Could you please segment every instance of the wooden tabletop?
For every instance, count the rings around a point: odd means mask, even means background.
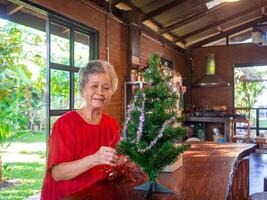
[[[171,189],[175,194],[165,194],[155,193],[151,199],[156,200],[227,200],[235,172],[238,166],[239,161],[244,157],[247,156],[255,150],[255,145],[251,144],[242,144],[224,143],[220,144],[211,142],[206,142],[202,143],[193,143],[191,149],[183,154],[183,166],[173,173],[161,173],[158,179],[159,183]],[[64,198],[64,200],[133,200],[139,200],[144,199],[145,193],[146,192],[133,190],[134,185],[139,183],[133,183],[123,179],[119,179],[112,182],[108,181],[100,182],[71,196]]]

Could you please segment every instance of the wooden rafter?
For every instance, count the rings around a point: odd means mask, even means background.
[[[235,19],[243,15],[245,15],[255,10],[260,9],[261,9],[263,5],[258,5],[251,7],[235,14],[218,21],[216,21],[201,28],[194,31],[188,33],[182,36],[181,36],[174,41],[177,42],[178,42],[193,36],[198,34],[207,30],[218,26]],[[266,6],[266,3],[265,4]]]
[[[201,0],[201,4],[204,9],[207,10],[208,10],[208,8],[206,4],[206,1],[205,0]]]
[[[130,1],[125,0],[121,0],[121,2],[127,5],[132,9],[137,12],[140,16],[143,16],[145,14],[141,9],[136,6]]]
[[[223,7],[228,6],[229,8],[229,4],[224,3],[222,4],[221,4],[215,7],[214,8],[207,11],[201,12],[193,15],[181,21],[176,22],[164,28],[159,31],[162,35],[163,34],[172,30],[180,26],[182,26],[191,22],[202,17],[204,17],[214,12]]]
[[[139,8],[135,6],[132,2],[126,0],[122,0],[123,3],[127,5],[131,8],[141,16],[144,16],[145,13]],[[151,19],[150,21],[154,23],[155,25],[159,27],[160,30],[162,27],[160,24],[155,21]],[[176,37],[176,36],[170,33],[168,34],[174,38]]]
[[[122,1],[120,0],[108,0],[111,1],[111,6],[114,7]]]
[[[105,0],[80,0],[80,1],[89,6],[93,6],[92,5],[97,9],[108,13],[111,10],[114,15],[115,16],[119,18],[120,19],[124,18],[123,17],[123,14],[124,12],[118,8],[114,6],[115,7],[111,7],[107,1]]]
[[[160,41],[165,45],[170,47],[176,50],[184,55],[185,55],[185,49],[182,48],[170,41],[165,38],[161,35],[160,35],[156,32],[144,25],[141,25],[141,29],[144,34],[148,35],[152,38],[156,40]]]
[[[199,47],[203,45],[211,42],[214,41],[218,40],[227,36],[241,31],[249,28],[252,27],[258,23],[261,23],[267,21],[267,16],[263,16],[258,18],[257,18],[253,20],[240,25],[229,30],[218,34],[205,39],[193,44],[188,47],[190,48]]]
[[[174,0],[169,3],[154,10],[150,12],[145,14],[142,19],[142,21],[145,21],[154,17],[161,14],[161,13],[165,12],[174,7],[185,2],[187,0]]]
[[[34,16],[43,20],[47,20],[47,16],[41,13],[37,12],[27,9],[22,9],[21,12],[28,14],[32,16]]]
[[[17,5],[12,3],[8,5],[7,4],[6,9],[7,15],[11,15],[14,14],[23,8],[23,6]]]

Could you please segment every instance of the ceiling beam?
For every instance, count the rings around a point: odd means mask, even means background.
[[[23,8],[23,6],[17,5],[12,3],[6,6],[6,11],[7,15],[11,15],[14,14]]]
[[[114,7],[122,1],[120,0],[108,0],[112,2],[111,3],[112,9]]]
[[[131,8],[133,10],[140,16],[143,16],[144,14],[144,12],[139,8],[135,6],[136,5],[131,2],[132,1],[125,0],[121,0],[121,2],[125,4]]]
[[[195,20],[206,16],[213,13],[214,12],[223,7],[229,7],[230,5],[226,3],[222,3],[224,4],[221,4],[207,11],[206,10],[202,12],[195,14],[187,18],[185,18],[185,19],[174,23],[164,28],[159,31],[161,35],[162,34],[163,34],[172,30],[178,27],[182,26]]]
[[[241,31],[249,28],[252,27],[258,23],[261,23],[267,21],[267,16],[263,16],[258,18],[257,18],[253,20],[240,25],[224,32],[218,34],[205,39],[191,45],[187,48],[192,48],[199,47],[205,44],[218,40],[227,36]]]
[[[158,41],[163,44],[161,45],[167,46],[173,49],[174,49],[183,55],[185,55],[185,49],[184,49],[180,47],[174,43],[170,41],[164,37],[148,27],[142,24],[141,27],[141,31],[146,35],[147,35],[153,39]]]
[[[150,12],[145,14],[142,19],[142,22],[150,19],[165,12],[174,7],[185,2],[187,0],[175,0],[171,1],[171,2],[156,9]]]
[[[139,16],[144,16],[145,13],[139,8],[135,6],[132,2],[126,0],[122,0],[122,2],[131,8],[136,12],[137,12]],[[163,37],[158,33],[155,31],[150,29],[149,27],[148,29],[152,30],[150,31],[151,34],[151,31],[152,31],[159,36],[156,37],[161,38],[162,41],[163,39],[164,38],[164,40],[169,41],[168,43],[167,41],[168,45],[170,41],[172,43],[176,46],[179,47],[176,44],[172,42],[167,39]],[[163,27],[160,24],[155,21],[151,19],[150,21],[152,21],[155,25],[159,27],[160,30]],[[170,33],[168,34],[174,38],[177,37],[174,34]],[[181,48],[179,46],[180,49],[182,49],[181,51],[180,52],[184,53],[184,51],[182,51],[183,50],[185,50]]]
[[[132,3],[125,0],[122,0],[125,4],[129,6],[134,10],[139,13],[140,16],[144,16],[145,15],[145,11],[144,13],[140,8],[137,7]],[[160,30],[162,27],[159,23],[152,19],[149,21],[152,21],[155,25],[159,27]],[[176,37],[172,34],[169,35],[173,36],[174,38]]]
[[[206,4],[206,1],[205,0],[201,0],[201,4],[203,8],[203,9],[208,10],[208,8]]]
[[[218,26],[235,19],[243,15],[245,15],[255,10],[260,9],[261,9],[263,5],[257,5],[253,7],[251,7],[249,8],[240,12],[230,16],[218,21],[216,21],[203,27],[194,31],[188,33],[177,38],[174,42],[178,42],[193,36],[198,34],[207,30]],[[266,6],[266,3],[265,4]]]

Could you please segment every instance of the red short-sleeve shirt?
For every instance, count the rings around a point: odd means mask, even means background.
[[[102,115],[100,123],[97,125],[92,125],[83,120],[79,114],[75,111],[72,111],[65,114],[57,120],[53,127],[49,140],[48,153],[47,168],[42,190],[41,195],[41,200],[58,200],[91,185],[96,182],[105,179],[106,175],[103,169],[103,165],[96,166],[83,173],[74,179],[65,181],[55,181],[51,174],[51,166],[64,162],[72,161],[80,159],[88,155],[93,154],[102,146],[106,146],[115,147],[115,146],[119,140],[119,127],[116,120],[104,113]]]

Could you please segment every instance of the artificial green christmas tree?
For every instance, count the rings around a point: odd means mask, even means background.
[[[121,135],[122,140],[120,142],[117,147],[118,152],[127,156],[138,165],[139,165],[148,176],[149,182],[145,184],[134,188],[138,190],[148,190],[147,197],[152,192],[171,192],[171,191],[158,184],[156,180],[159,172],[166,166],[174,163],[179,157],[179,155],[189,148],[189,144],[181,143],[186,131],[182,126],[175,126],[174,124],[183,120],[183,116],[177,116],[176,111],[176,103],[179,96],[172,88],[170,82],[172,77],[170,76],[165,77],[160,68],[161,64],[159,55],[153,54],[150,59],[149,67],[145,70],[144,75],[146,86],[142,89],[138,90],[128,107],[127,116]],[[178,142],[182,144],[179,145],[173,145]]]

